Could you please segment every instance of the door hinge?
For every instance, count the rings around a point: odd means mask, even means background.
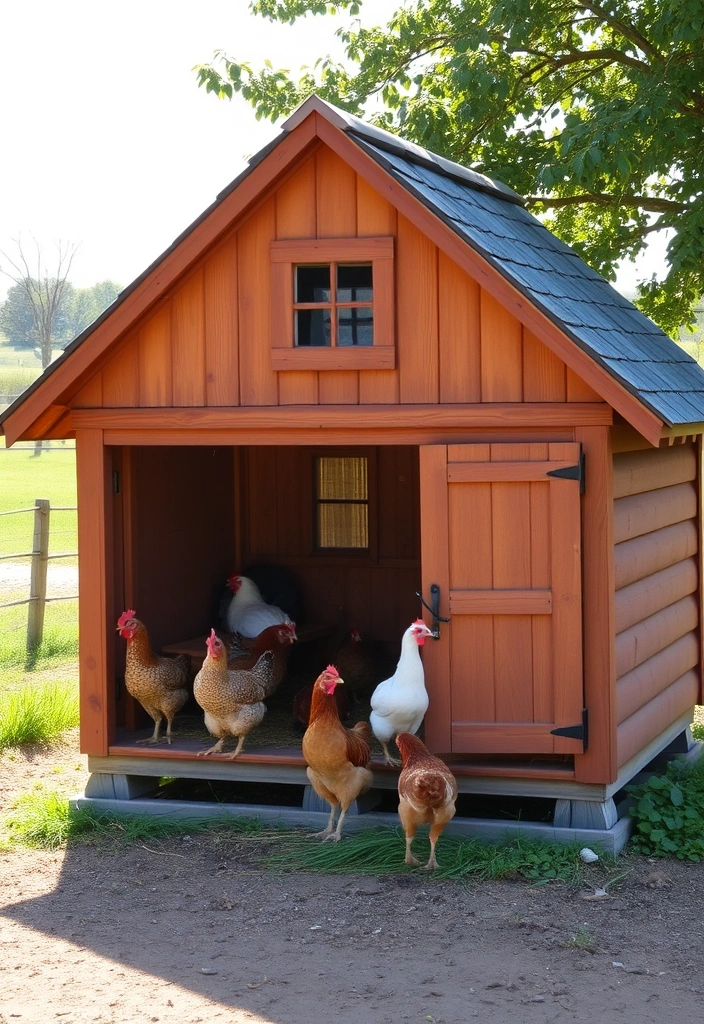
[[[551,730],[551,734],[562,737],[579,740],[583,742],[584,751],[586,751],[588,746],[588,711],[585,707],[582,712],[582,722],[577,725],[558,728]]]
[[[552,477],[579,481],[580,494],[585,494],[585,454],[582,452],[576,465],[550,471],[546,475]]]

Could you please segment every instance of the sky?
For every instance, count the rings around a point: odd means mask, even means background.
[[[340,54],[331,18],[309,18],[294,26],[275,25],[249,14],[247,0],[122,0],[115,4],[97,0],[4,0],[0,44],[0,120],[3,143],[0,164],[0,250],[16,255],[14,241],[19,235],[31,251],[34,236],[50,260],[59,240],[80,245],[68,279],[81,288],[109,278],[125,287],[154,261],[244,167],[246,159],[278,133],[270,122],[257,122],[246,100],[220,101],[197,86],[193,65],[208,62],[217,48],[259,67],[265,59],[294,72],[328,53]],[[398,0],[367,0],[379,24],[398,4]],[[627,291],[635,286],[637,271],[629,266],[619,277],[618,286]],[[0,275],[0,299],[11,282]]]

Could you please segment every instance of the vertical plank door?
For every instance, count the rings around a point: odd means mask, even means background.
[[[583,739],[556,735],[553,730],[581,726],[583,704],[580,495],[579,478],[580,444],[556,443],[433,445],[420,448],[423,597],[427,600],[433,582],[440,587],[440,614],[451,619],[440,627],[441,639],[425,644],[424,660],[431,703],[426,720],[426,737],[433,751],[451,753],[575,753],[584,751]]]

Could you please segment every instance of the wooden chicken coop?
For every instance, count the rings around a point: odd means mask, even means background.
[[[693,360],[526,211],[519,196],[505,186],[373,127],[312,96],[287,120],[278,136],[218,198],[0,418],[7,440],[76,438],[79,506],[81,743],[93,774],[89,793],[135,796],[161,776],[303,784],[300,740],[268,749],[252,736],[239,760],[197,758],[204,741],[175,735],[173,746],[137,746],[149,723],[123,686],[124,646],[114,628],[122,609],[136,608],[157,651],[208,633],[214,619],[214,593],[232,572],[256,561],[285,567],[299,580],[311,637],[337,625],[356,626],[395,658],[402,632],[420,611],[439,634],[423,651],[430,705],[425,724],[426,744],[452,764],[463,793],[538,797],[555,801],[549,828],[560,837],[593,827],[621,842],[614,797],[656,754],[689,748],[693,706],[702,700],[701,589],[701,440],[704,429],[704,373]],[[396,775],[375,760],[375,786],[394,788]]]

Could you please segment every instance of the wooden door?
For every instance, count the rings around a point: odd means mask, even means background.
[[[581,595],[580,488],[576,469],[580,463],[579,443],[424,445],[420,450],[422,563],[423,593],[426,602],[433,582],[440,587],[440,614],[451,618],[440,626],[440,639],[427,641],[423,654],[431,702],[426,722],[426,737],[432,750],[449,753],[568,753],[584,751],[583,737],[556,736],[553,730],[583,726]]]

